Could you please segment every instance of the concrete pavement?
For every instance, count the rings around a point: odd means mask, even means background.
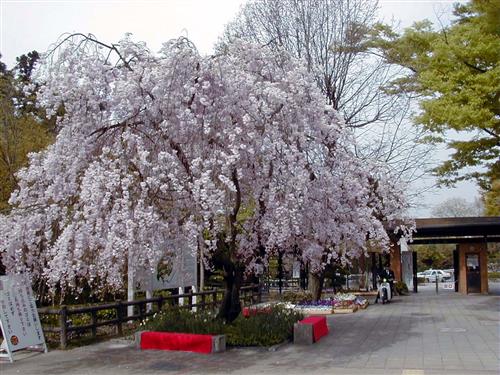
[[[66,351],[55,350],[45,354],[17,354],[15,364],[1,362],[0,375],[25,374],[186,374],[217,374],[221,373],[244,374],[387,374],[410,375],[451,374],[498,374],[500,370],[500,343],[499,339],[500,323],[500,297],[496,295],[484,296],[480,295],[464,296],[442,290],[436,296],[433,287],[420,287],[418,294],[398,297],[389,305],[371,305],[366,309],[353,314],[335,315],[328,318],[330,334],[312,346],[296,346],[290,343],[279,347],[274,351],[259,348],[243,349],[230,349],[224,353],[208,355],[190,353],[134,350],[132,342],[125,340],[112,340],[102,343]]]

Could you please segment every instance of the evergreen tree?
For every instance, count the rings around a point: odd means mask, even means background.
[[[22,167],[28,165],[28,153],[39,151],[47,146],[53,138],[48,129],[49,121],[45,119],[44,112],[34,107],[34,98],[29,98],[35,94],[29,95],[24,93],[23,87],[30,82],[31,72],[38,55],[35,51],[29,54],[27,58],[18,58],[18,66],[12,70],[8,70],[5,64],[0,62],[0,212],[5,212],[8,208],[8,201],[11,194],[17,186],[16,172]]]

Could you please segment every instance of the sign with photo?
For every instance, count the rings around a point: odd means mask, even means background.
[[[138,272],[138,290],[158,290],[192,286],[197,285],[197,256],[186,247],[160,261],[155,272],[145,269]]]
[[[0,326],[4,340],[0,348],[4,353],[0,353],[0,357],[8,357],[12,363],[12,353],[18,350],[40,346],[46,351],[45,339],[39,318],[35,301],[30,284],[23,276],[0,276]]]

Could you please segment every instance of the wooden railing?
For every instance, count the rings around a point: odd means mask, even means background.
[[[72,308],[64,305],[58,309],[50,308],[39,308],[38,311],[43,324],[45,316],[58,316],[58,326],[43,326],[44,333],[54,333],[59,335],[60,348],[65,350],[71,337],[72,332],[80,333],[90,331],[92,337],[97,337],[97,328],[105,326],[115,326],[117,335],[123,335],[123,327],[124,323],[137,320],[141,321],[167,307],[176,305],[180,308],[191,309],[196,308],[202,310],[209,309],[216,309],[220,304],[224,296],[224,290],[216,289],[206,291],[194,292],[132,301],[118,301],[111,303]],[[240,299],[243,305],[247,305],[260,302],[261,298],[260,288],[257,283],[240,288]],[[71,318],[76,315],[87,315],[91,323],[80,325],[74,325]],[[99,312],[110,311],[114,311],[113,319],[99,319]],[[127,306],[134,306],[134,315],[127,316]],[[196,303],[194,303],[194,297],[196,297]],[[179,303],[182,298],[183,304]]]

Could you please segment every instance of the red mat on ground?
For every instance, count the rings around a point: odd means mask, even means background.
[[[203,353],[212,353],[212,335],[193,334],[166,332],[153,332],[143,332],[141,335],[141,349],[175,350]]]
[[[328,334],[329,331],[326,322],[326,317],[320,316],[310,316],[300,321],[301,324],[309,324],[313,325],[313,337],[315,342],[319,340],[322,337]]]

